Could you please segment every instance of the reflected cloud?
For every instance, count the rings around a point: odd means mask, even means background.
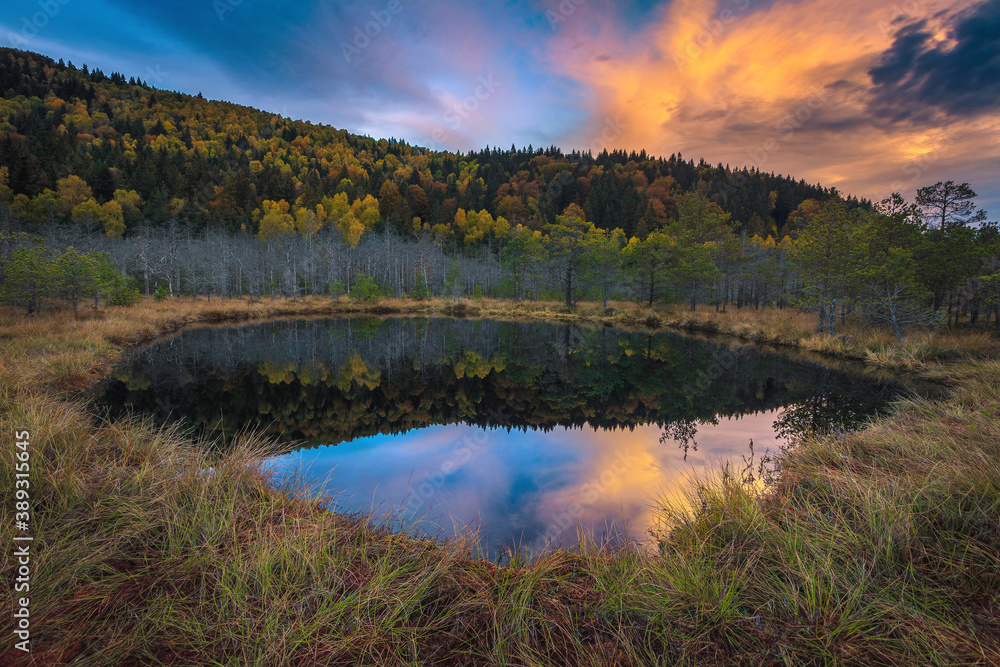
[[[653,425],[617,430],[558,427],[549,431],[491,429],[462,425],[432,427],[393,436],[375,436],[344,444],[296,452],[273,459],[269,467],[280,475],[297,472],[335,497],[338,510],[392,514],[426,532],[452,535],[466,527],[479,527],[483,539],[495,549],[516,544],[535,550],[557,546],[576,547],[578,528],[600,537],[611,526],[629,538],[643,542],[657,522],[655,503],[665,497],[676,498],[693,475],[706,476],[729,464],[742,466],[750,442],[776,444],[773,427],[778,410],[700,426],[698,451],[686,455],[674,440],[660,441],[661,428]]]

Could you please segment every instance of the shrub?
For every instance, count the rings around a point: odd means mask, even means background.
[[[109,306],[126,306],[133,305],[140,300],[140,291],[134,279],[130,279],[120,273],[108,281],[101,287],[105,302]]]
[[[352,300],[371,303],[376,303],[382,299],[383,295],[383,291],[373,278],[362,273],[358,277],[350,296]]]
[[[420,301],[429,300],[433,296],[432,292],[424,275],[420,274],[417,279],[416,284],[412,292],[412,299]]]

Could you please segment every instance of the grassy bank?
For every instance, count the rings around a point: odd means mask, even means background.
[[[31,626],[35,646],[29,658],[13,649],[11,617],[0,619],[0,664],[566,664],[997,664],[1000,660],[1000,354],[995,340],[985,335],[919,334],[901,344],[882,332],[851,331],[833,341],[814,336],[812,317],[788,311],[695,312],[645,309],[621,304],[566,309],[554,304],[392,302],[368,306],[317,299],[297,302],[151,302],[76,319],[65,311],[30,317],[0,312],[0,431],[5,450],[0,467],[0,488],[14,488],[13,433],[31,432],[32,553]],[[386,314],[440,314],[653,326],[721,333],[914,371],[953,384],[951,399],[938,403],[915,400],[902,404],[894,415],[857,434],[811,440],[778,462],[778,481],[765,491],[727,475],[691,484],[693,514],[663,508],[675,529],[663,537],[662,556],[631,550],[611,552],[592,544],[577,554],[558,552],[502,567],[471,558],[468,545],[415,540],[373,527],[365,518],[328,513],[315,500],[271,488],[257,465],[268,444],[249,438],[222,459],[211,459],[188,435],[138,422],[98,424],[74,395],[108,372],[127,347],[196,322],[337,314],[365,310]],[[11,583],[16,567],[8,555],[0,575]],[[8,520],[2,528],[4,543],[10,546],[15,528]]]

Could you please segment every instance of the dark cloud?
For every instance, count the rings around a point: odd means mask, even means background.
[[[946,41],[937,41],[927,19],[904,24],[895,35],[892,46],[882,54],[879,63],[868,71],[873,87],[872,112],[896,120],[928,120],[940,112],[954,117],[972,116],[995,111],[1000,105],[1000,0],[987,0],[951,18]]]

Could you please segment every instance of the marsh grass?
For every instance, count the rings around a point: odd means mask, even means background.
[[[900,344],[880,332],[849,331],[842,339],[818,340],[803,316],[788,312],[684,313],[616,305],[612,309],[482,301],[464,306],[461,315],[663,326],[728,334],[913,370],[954,386],[947,401],[909,400],[864,432],[806,440],[776,462],[774,483],[766,487],[728,471],[690,482],[687,498],[663,501],[657,553],[630,544],[614,548],[584,534],[579,552],[511,553],[503,567],[478,557],[473,538],[444,542],[401,533],[373,516],[328,512],[329,499],[314,496],[295,479],[273,480],[262,463],[273,451],[269,442],[248,433],[225,454],[200,445],[192,434],[134,419],[109,423],[92,414],[76,393],[109,372],[125,347],[191,323],[330,313],[329,303],[151,303],[76,319],[61,311],[32,318],[0,314],[0,433],[31,431],[34,545],[31,599],[34,648],[29,660],[5,644],[1,664],[320,664],[343,665],[467,664],[576,665],[760,664],[946,665],[1000,663],[1000,370],[995,339],[978,335],[917,335]],[[0,488],[14,488],[13,458],[5,454],[0,465]],[[441,312],[455,304],[433,303],[411,312]],[[5,559],[0,577],[13,579],[12,559]],[[0,621],[0,634],[11,636],[10,616]],[[9,545],[14,527],[5,523],[0,531]],[[410,309],[414,301],[379,307]]]

